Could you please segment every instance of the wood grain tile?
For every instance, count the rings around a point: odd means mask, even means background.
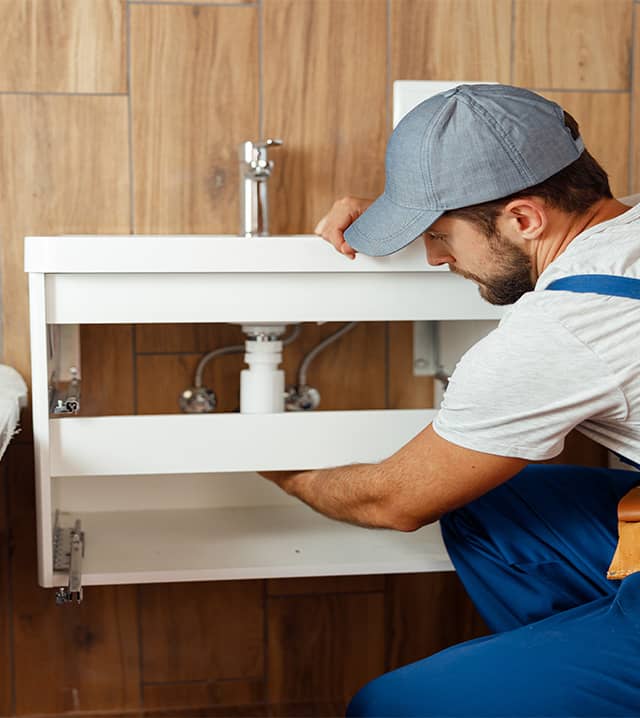
[[[263,606],[261,581],[220,581],[204,583],[144,585],[140,587],[140,612],[142,649],[142,677],[144,682],[206,681],[227,679],[261,679],[263,672]]]
[[[581,133],[589,151],[602,165],[608,173],[613,195],[623,196],[628,193],[629,153],[630,95],[622,93],[541,92],[544,96],[556,102],[573,115],[579,124]]]
[[[392,79],[491,81],[508,83],[510,78],[511,0],[391,0],[392,70]]]
[[[99,93],[126,93],[126,0],[3,0],[0,4],[0,55],[4,59],[0,66],[0,91]]]
[[[205,353],[211,350],[233,344],[242,344],[244,340],[244,334],[239,326],[227,324],[148,324],[136,326],[136,351],[143,353]]]
[[[385,408],[385,325],[381,322],[361,322],[356,327],[329,346],[314,359],[309,368],[307,382],[318,389],[321,395],[320,410],[348,410]],[[282,365],[285,371],[287,385],[296,383],[300,364],[304,357],[323,339],[345,325],[341,323],[327,323],[320,326],[311,323],[303,325],[299,339],[285,349]]]
[[[85,416],[98,415],[125,415],[134,413],[134,365],[132,331],[130,325],[82,325],[81,330],[81,357],[82,377],[81,414]]]
[[[271,597],[268,602],[268,660],[270,680],[268,687],[268,703],[347,701],[361,686],[384,671],[384,594],[336,594],[320,596],[303,596],[280,598]]]
[[[87,587],[82,605],[55,606],[53,589],[42,589],[37,585],[33,447],[18,444],[10,446],[6,460],[10,486],[10,522],[15,544],[12,556],[13,624],[16,696],[16,711],[18,715],[88,710],[129,710],[139,707],[139,661],[137,637],[135,590],[131,586]]]
[[[171,414],[180,413],[179,398],[183,391],[192,386],[196,368],[201,354],[169,355],[145,355],[137,357],[137,413],[142,414]],[[204,374],[204,385],[214,390],[217,398],[216,412],[231,412],[239,410],[240,371],[244,366],[241,354],[217,358],[209,364]]]
[[[10,625],[11,613],[11,589],[9,577],[9,565],[11,546],[11,538],[9,528],[7,498],[8,492],[7,461],[0,462],[0,715],[7,716],[13,713],[12,701],[13,697],[13,666]]]
[[[535,88],[622,90],[630,87],[630,61],[632,0],[515,0],[515,23],[514,84]]]
[[[579,431],[575,430],[568,434],[565,441],[565,446],[562,452],[556,457],[544,463],[566,464],[586,466],[593,466],[608,467],[608,452],[605,447],[593,441],[582,434]]]
[[[389,408],[396,409],[429,408],[433,407],[434,397],[434,380],[430,377],[415,377],[413,371],[413,322],[391,322],[389,326],[389,362],[388,366],[389,384]]]
[[[310,366],[306,380],[321,393],[321,410],[360,409],[385,408],[384,352],[385,348],[384,324],[363,322],[318,355]],[[138,414],[175,413],[179,411],[178,398],[184,389],[192,386],[196,367],[202,355],[198,354],[146,354],[137,356],[137,400]],[[218,411],[235,411],[239,409],[240,372],[245,366],[242,353],[216,358],[209,363],[204,374],[204,384],[215,391],[218,401]],[[282,367],[285,371],[285,386],[297,383],[298,370],[303,357],[321,341],[344,325],[340,323],[327,323],[321,326],[309,323],[303,325],[300,337],[292,344],[284,348]],[[243,335],[238,336],[237,328],[219,326],[219,339],[211,348],[243,343]],[[183,331],[179,329],[172,342]]]
[[[0,95],[0,224],[3,230],[2,259],[4,322],[4,362],[13,366],[26,377],[30,377],[28,327],[27,275],[23,271],[23,239],[25,235],[129,233],[129,193],[127,119],[127,99],[122,97],[32,96]],[[109,146],[109,152],[101,151]]]
[[[636,2],[633,9],[634,11],[634,25],[635,29],[634,46],[634,67],[633,74],[635,81],[632,88],[633,116],[632,136],[630,149],[632,166],[631,185],[629,189],[631,193],[640,193],[640,111],[637,110],[640,108],[640,8]]]
[[[261,679],[247,680],[210,681],[179,683],[163,683],[143,684],[143,704],[146,710],[156,708],[171,708],[225,706],[243,706],[256,705],[264,702],[264,683]]]
[[[228,7],[165,5],[131,5],[131,90],[132,96],[135,170],[135,228],[137,233],[237,233],[239,222],[237,144],[248,139],[257,139],[258,126],[257,11],[255,7]]]
[[[302,703],[298,703],[272,704],[268,706],[268,716],[271,718],[340,718],[344,716],[348,701],[317,701]]]
[[[455,573],[396,574],[388,578],[389,621],[388,668],[392,669],[423,658],[447,647],[489,633]]]
[[[385,591],[385,577],[381,575],[368,575],[366,576],[328,576],[308,578],[293,578],[267,579],[267,593],[274,596],[310,594],[345,593],[356,593],[378,591]]]
[[[272,154],[277,166],[271,179],[271,229],[273,233],[310,232],[336,199],[345,194],[374,197],[383,189],[386,134],[386,0],[306,0],[264,0],[264,126],[266,135],[282,138],[284,146]]]

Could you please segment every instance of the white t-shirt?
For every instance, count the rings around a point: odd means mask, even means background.
[[[640,464],[640,300],[544,289],[553,281],[564,276],[598,273],[640,278],[640,203],[618,217],[595,226],[578,235],[539,277],[533,292],[529,292],[508,309],[497,328],[469,350],[457,364],[433,426],[437,434],[456,445],[492,454],[535,460],[551,459],[563,450],[565,436],[574,428],[610,449]]]

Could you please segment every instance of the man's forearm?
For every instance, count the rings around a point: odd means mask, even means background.
[[[385,477],[384,464],[356,464],[332,469],[325,469],[291,473],[285,472],[265,475],[288,493],[303,501],[317,511],[331,518],[367,527],[388,528],[403,530],[413,530],[416,526],[407,524],[400,515],[396,515],[394,501],[389,497],[390,477]]]

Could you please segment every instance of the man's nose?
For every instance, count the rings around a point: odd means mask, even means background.
[[[427,257],[427,262],[433,266],[439,266],[445,264],[454,264],[455,262],[454,258],[443,248],[437,240],[425,239],[425,246]]]

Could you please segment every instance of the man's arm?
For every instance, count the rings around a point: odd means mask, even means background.
[[[512,477],[530,462],[524,459],[498,456],[463,448],[449,442],[437,435],[430,425],[389,458],[377,464],[361,464],[335,468],[298,472],[266,472],[264,476],[278,484],[286,492],[300,499],[319,512],[332,518],[369,527],[390,528],[402,531],[412,531],[439,519],[443,514],[467,503]]]

